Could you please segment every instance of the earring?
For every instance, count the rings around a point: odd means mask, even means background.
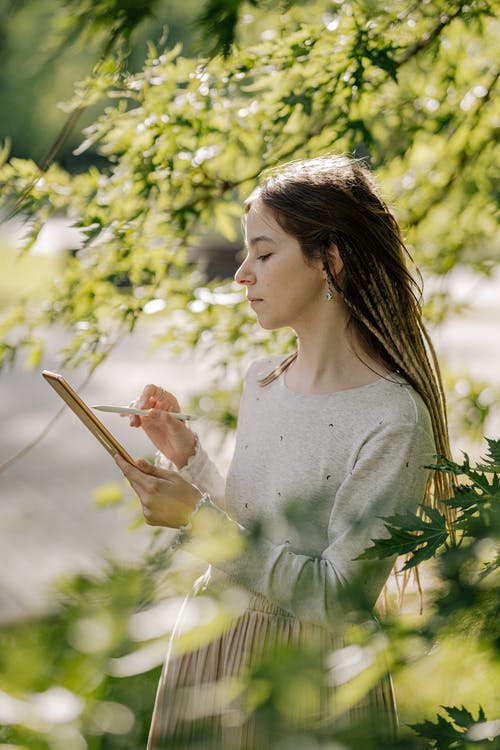
[[[325,297],[327,301],[331,301],[333,298],[333,293],[330,287],[329,287],[325,295]]]

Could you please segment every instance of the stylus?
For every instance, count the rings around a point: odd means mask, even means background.
[[[96,405],[91,408],[101,411],[123,414],[146,416],[150,413],[149,411],[131,407],[120,406],[100,405]],[[196,419],[195,415],[191,415],[182,413],[168,412],[169,415],[179,420],[186,421]]]

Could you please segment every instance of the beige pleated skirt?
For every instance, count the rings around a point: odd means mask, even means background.
[[[302,622],[260,595],[251,594],[245,611],[220,635],[201,647],[181,654],[176,654],[176,642],[182,629],[184,616],[182,608],[171,638],[157,693],[147,748],[153,750],[265,750],[277,747],[286,736],[313,731],[316,736],[333,738],[344,732],[373,737],[373,731],[389,740],[395,738],[397,729],[397,715],[391,679],[388,673],[354,705],[340,713],[335,708],[335,688],[329,678],[326,664],[329,657],[345,648],[345,641],[319,626]],[[245,691],[245,679],[251,671],[259,686],[259,676],[266,685],[266,669],[283,670],[285,682],[298,684],[289,711],[251,710],[260,703]],[[301,655],[302,661],[294,662],[294,668],[307,671],[309,656],[311,664],[323,664],[323,683],[311,694],[295,672],[290,680],[290,662],[286,663],[286,652]]]

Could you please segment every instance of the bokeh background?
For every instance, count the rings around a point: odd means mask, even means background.
[[[108,176],[127,150],[127,143],[103,148],[98,139],[81,150],[92,124],[118,106],[119,96],[89,95],[67,138],[59,143],[52,159],[65,178],[55,177],[46,195],[31,182],[71,113],[76,82],[107,75],[93,67],[106,50],[120,62],[103,85],[121,91],[117,80],[138,80],[152,44],[165,53],[181,43],[183,57],[199,65],[218,58],[220,78],[234,41],[239,51],[239,74],[244,79],[242,58],[248,49],[248,69],[255,65],[254,48],[278,60],[286,47],[299,59],[309,23],[333,34],[344,27],[369,47],[372,28],[379,55],[359,51],[358,58],[379,71],[350,85],[368,93],[360,105],[346,98],[346,131],[324,119],[317,149],[339,148],[369,157],[408,232],[425,280],[426,316],[441,361],[448,397],[452,445],[457,461],[465,450],[474,462],[485,453],[484,437],[500,438],[500,288],[497,212],[490,133],[498,132],[498,60],[493,42],[500,28],[493,3],[459,3],[331,3],[276,4],[185,1],[144,3],[0,0],[0,140],[5,146],[0,233],[0,308],[4,349],[0,388],[2,427],[0,434],[0,618],[3,653],[0,674],[0,748],[142,748],[155,686],[184,579],[165,551],[172,534],[142,525],[137,504],[109,457],[70,413],[63,412],[43,435],[59,408],[59,401],[39,375],[42,368],[62,371],[89,403],[128,403],[150,381],[175,391],[182,405],[201,414],[196,428],[223,471],[230,461],[244,348],[254,329],[240,311],[236,290],[226,284],[237,265],[242,242],[236,209],[217,210],[217,175],[227,173],[227,163],[204,173],[213,201],[186,230],[184,253],[189,273],[184,302],[205,340],[187,319],[170,332],[169,308],[156,287],[143,305],[132,330],[121,329],[108,355],[97,362],[71,349],[86,320],[45,313],[27,335],[22,317],[11,316],[23,298],[36,307],[54,299],[52,288],[88,241],[74,215],[49,192],[58,180],[67,187],[94,169]],[[490,720],[498,719],[499,667],[488,646],[469,634],[450,632],[426,650],[418,642],[395,677],[403,723],[419,722],[445,706],[466,704],[476,713],[481,704]],[[293,99],[282,94],[289,112],[270,123],[252,122],[249,130],[267,127],[278,134],[262,163],[283,160],[291,140],[290,157],[308,150],[297,135],[308,121],[291,126],[293,108],[305,115],[316,106],[311,89],[328,87],[317,68],[317,81],[298,76]],[[115,415],[102,418],[133,455],[151,455],[144,436]],[[376,99],[380,70],[391,73],[388,61],[399,45],[418,60],[408,73],[402,68]],[[257,71],[253,80],[245,79],[248,110],[261,91]],[[477,115],[453,151],[460,118],[468,117],[477,104]],[[447,160],[446,140],[456,161],[448,175],[435,173],[441,159]],[[393,144],[383,127],[397,131],[396,117],[401,117],[401,143]],[[236,159],[235,183],[246,184],[244,170]],[[117,662],[137,649],[137,666]],[[441,43],[424,52],[432,28]],[[409,622],[420,622],[410,593]],[[144,608],[149,614],[149,631],[137,619]],[[220,199],[222,205],[238,204],[238,194]],[[433,568],[428,570],[428,583],[440,587]],[[427,179],[437,192],[421,193]],[[117,331],[111,324],[104,351]],[[177,155],[186,152],[186,145],[171,147]],[[348,43],[332,37],[332,49]],[[469,202],[453,197],[462,188]],[[259,162],[249,145],[249,161]],[[206,148],[202,130],[197,146]],[[409,81],[412,95],[401,93]]]

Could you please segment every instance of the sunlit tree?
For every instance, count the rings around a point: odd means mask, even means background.
[[[78,154],[95,145],[109,164],[72,176],[53,163],[43,174],[33,162],[5,158],[0,174],[4,189],[4,214],[20,213],[27,221],[24,253],[50,218],[63,215],[80,229],[80,243],[40,305],[22,304],[9,311],[2,325],[1,363],[11,362],[20,347],[41,354],[37,327],[57,321],[75,332],[64,358],[67,366],[83,359],[94,367],[106,349],[109,336],[124,328],[132,329],[148,303],[160,299],[165,321],[165,338],[189,346],[197,343],[230,345],[233,358],[249,347],[249,341],[262,343],[244,306],[234,301],[232,287],[222,286],[217,295],[197,291],[202,281],[198,268],[187,263],[186,251],[210,231],[232,240],[239,237],[240,204],[262,170],[291,159],[334,151],[347,151],[366,158],[395,206],[420,266],[427,273],[444,274],[461,262],[487,273],[492,268],[496,239],[494,172],[498,115],[494,94],[500,72],[494,57],[499,26],[487,2],[406,2],[318,3],[293,6],[286,13],[258,5],[241,14],[235,42],[226,56],[185,58],[181,49],[151,49],[140,74],[127,75],[112,57],[99,64],[93,75],[78,84],[68,109],[74,111],[105,98],[109,103],[103,115],[85,131]]]
[[[187,56],[179,46],[151,46],[141,72],[127,73],[123,49],[130,26],[148,12],[147,4],[137,3],[138,18],[106,15],[132,5],[120,2],[68,3],[76,12],[84,8],[93,33],[111,34],[101,45],[102,55],[92,74],[76,85],[73,98],[66,105],[69,117],[94,103],[106,104],[103,114],[83,132],[77,156],[96,148],[102,160],[72,175],[51,158],[40,164],[3,155],[0,168],[3,222],[17,227],[21,255],[29,253],[51,220],[62,219],[73,228],[58,274],[44,294],[9,306],[0,325],[0,363],[6,367],[22,356],[34,367],[43,359],[43,330],[57,323],[70,333],[61,361],[66,368],[84,362],[92,369],[106,357],[111,342],[124,331],[132,331],[147,311],[161,316],[165,346],[209,348],[223,366],[236,372],[264,349],[283,348],[291,334],[268,334],[258,330],[237,289],[225,278],[209,282],[190,252],[211,235],[239,243],[241,204],[263,170],[292,159],[345,150],[367,160],[405,229],[409,244],[425,276],[444,275],[459,264],[490,274],[498,255],[494,164],[498,159],[498,40],[500,28],[492,3],[481,0],[318,2],[289,4],[211,0],[198,18],[214,44],[205,55]],[[1,698],[11,717],[29,717],[0,730],[0,741],[22,743],[41,750],[51,747],[82,748],[83,735],[94,748],[140,747],[157,671],[134,672],[125,658],[138,652],[143,667],[156,645],[139,627],[141,610],[154,607],[156,574],[164,570],[167,596],[174,589],[169,555],[160,550],[144,571],[111,569],[105,581],[76,580],[65,590],[61,612],[38,623],[3,633]],[[425,627],[399,621],[386,623],[394,644],[385,646],[394,670],[406,666],[439,638],[448,638],[453,628],[489,656],[497,642],[494,578],[497,574],[498,505],[498,445],[491,443],[489,464],[480,471],[467,464],[444,466],[477,488],[458,495],[464,543],[453,551],[443,519],[436,515],[404,530],[404,519],[393,519],[394,539],[408,543],[420,532],[420,550],[443,551],[440,589]],[[423,723],[417,729],[432,747],[491,747],[482,709],[448,707],[436,726]],[[269,665],[263,664],[248,688],[249,700],[266,710],[280,706],[280,696],[301,663],[286,655],[276,683]],[[232,392],[217,402],[218,415],[228,428],[234,426],[236,396]],[[50,722],[40,708],[51,700],[67,709],[67,721]],[[446,300],[437,294],[428,300],[427,314],[438,319],[446,313]],[[353,635],[357,648],[374,649],[370,636],[360,629]],[[38,669],[18,670],[20,654],[27,654]],[[67,692],[48,693],[54,685]],[[405,748],[418,747],[406,738]]]

